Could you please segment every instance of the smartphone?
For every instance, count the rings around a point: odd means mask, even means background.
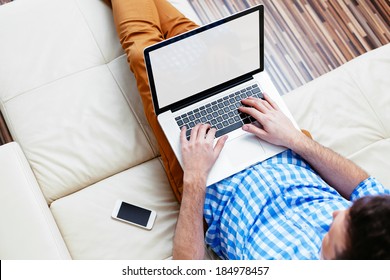
[[[114,209],[112,213],[112,217],[118,220],[140,227],[148,230],[152,229],[154,222],[156,218],[156,212],[152,210],[148,209],[119,200],[118,200],[115,205]]]

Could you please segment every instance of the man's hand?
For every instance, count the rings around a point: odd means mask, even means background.
[[[288,148],[292,148],[293,144],[298,138],[302,137],[302,133],[297,129],[295,127],[288,117],[281,111],[277,105],[268,95],[264,94],[265,100],[250,97],[241,101],[243,104],[250,107],[240,107],[239,110],[255,118],[263,127],[258,127],[253,124],[245,124],[242,128],[246,131],[254,134],[261,139],[273,144],[283,146]]]
[[[227,136],[221,137],[216,144],[215,147],[213,146],[216,130],[215,128],[210,128],[210,124],[198,124],[192,129],[189,142],[186,138],[186,129],[184,126],[180,134],[183,163],[184,176],[192,175],[206,179],[211,169],[218,157],[226,141]]]

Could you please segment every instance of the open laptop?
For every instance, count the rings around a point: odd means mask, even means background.
[[[264,14],[263,6],[259,5],[151,46],[144,50],[145,60],[154,107],[158,120],[178,160],[182,165],[182,159],[180,147],[180,131],[182,126],[187,125],[187,138],[189,138],[191,129],[198,123],[209,123],[217,129],[216,138],[228,133],[229,137],[217,161],[211,171],[207,180],[207,185],[213,184],[250,166],[273,156],[285,150],[285,148],[269,144],[248,133],[244,132],[241,128],[244,123],[254,122],[252,118],[239,112],[237,108],[242,105],[240,101],[250,96],[262,98],[262,92],[266,92],[279,106],[293,122],[297,126],[269,77],[264,70],[264,34],[263,30]]]

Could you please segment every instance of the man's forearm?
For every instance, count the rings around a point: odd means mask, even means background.
[[[206,179],[199,177],[189,177],[185,175],[184,177],[183,190],[184,190],[180,212],[174,238],[173,253],[173,259],[204,259],[205,254],[204,241],[203,216],[203,208],[205,196],[205,192],[204,191],[206,183]]]
[[[347,199],[349,199],[351,194],[358,184],[370,176],[362,169],[351,161],[334,152],[330,149],[323,146],[302,134],[294,140],[289,148],[304,158],[328,184],[337,190],[341,195]]]
[[[203,210],[205,197],[206,183],[206,179],[211,169],[218,157],[227,139],[226,135],[218,139],[214,147],[214,142],[216,129],[207,124],[197,124],[191,131],[190,141],[186,137],[186,127],[182,128],[180,136],[184,175],[183,180],[183,195],[181,208],[175,232],[173,254],[174,259],[203,259],[205,255],[203,221]]]

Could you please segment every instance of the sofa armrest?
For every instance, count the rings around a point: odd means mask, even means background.
[[[70,255],[52,215],[47,205],[31,169],[19,145],[15,141],[0,147],[0,219],[1,223],[0,232],[0,259],[70,259]]]

